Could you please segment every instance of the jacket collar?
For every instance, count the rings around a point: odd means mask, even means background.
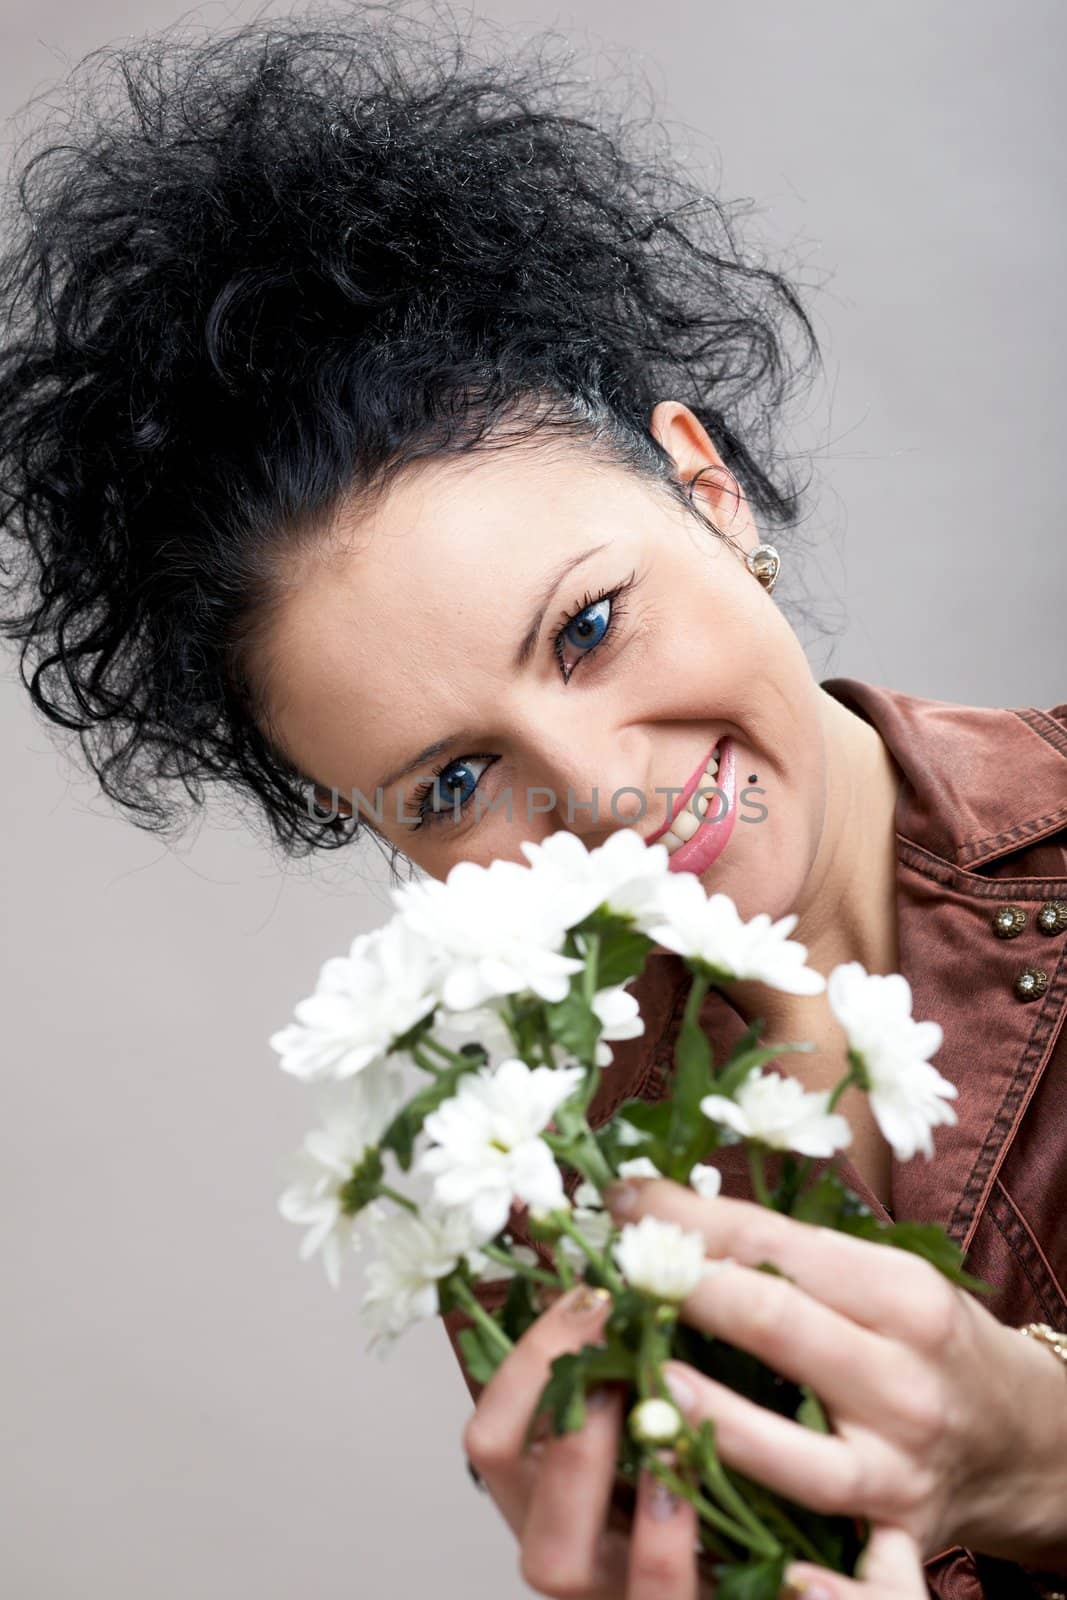
[[[903,775],[895,815],[898,835],[957,867],[974,869],[1067,827],[1067,704],[1050,709],[976,707],[913,695],[845,677],[823,680],[819,686],[877,729]]]

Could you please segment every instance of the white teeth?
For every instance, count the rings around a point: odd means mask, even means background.
[[[660,839],[670,855],[697,832],[711,802],[712,796],[710,791],[718,772],[719,760],[717,752],[707,761],[704,774],[712,781],[709,785],[700,785],[695,795],[691,795]]]
[[[694,814],[688,802],[672,821],[669,831],[684,841],[692,837],[700,826],[700,820]]]

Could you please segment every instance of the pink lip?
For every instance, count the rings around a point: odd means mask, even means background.
[[[720,796],[717,792],[711,796],[708,816],[689,840],[671,853],[668,859],[668,870],[675,872],[689,872],[701,875],[723,851],[732,833],[736,819],[735,795],[736,791],[735,754],[732,740],[724,736],[719,743],[719,765],[716,788],[725,798],[725,811],[713,818],[711,812],[719,809]]]
[[[706,755],[702,763],[693,773],[671,809],[665,822],[645,839],[645,844],[652,844],[666,832],[675,818],[687,803],[705,775],[707,765],[717,746],[713,745]]]

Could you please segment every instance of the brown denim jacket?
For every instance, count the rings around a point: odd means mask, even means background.
[[[1042,1321],[1067,1332],[1067,933],[1054,909],[1038,921],[1043,908],[1067,907],[1067,703],[1050,709],[973,707],[923,698],[845,678],[824,680],[823,689],[878,729],[903,774],[896,809],[899,967],[912,986],[914,1015],[939,1021],[945,1037],[934,1064],[958,1088],[957,1125],[935,1129],[935,1156],[894,1163],[888,1212],[849,1161],[840,1167],[845,1180],[877,1216],[938,1222],[966,1252],[966,1268],[996,1287],[981,1302],[1006,1325]],[[630,1096],[655,1101],[667,1091],[673,1047],[690,978],[678,956],[657,947],[633,987],[646,1024],[642,1038],[617,1044],[590,1111],[596,1127]],[[1018,1566],[954,1546],[931,1556],[924,1564],[929,1590],[939,1600],[1016,1600],[1048,1592]],[[722,990],[710,990],[700,1016],[718,1061],[723,1060],[746,1025]],[[716,1152],[726,1196],[752,1199],[742,1146]],[[1021,926],[1012,938],[999,935],[993,919],[1010,907]],[[455,1312],[444,1319],[452,1343],[467,1320]],[[499,1289],[485,1285],[485,1303],[498,1304]],[[480,1390],[465,1373],[474,1398]]]

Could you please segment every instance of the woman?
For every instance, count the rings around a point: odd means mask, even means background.
[[[808,318],[787,280],[744,254],[725,208],[598,117],[574,115],[543,64],[479,64],[443,50],[378,14],[331,30],[270,22],[188,50],[151,44],[120,57],[126,109],[78,96],[76,125],[23,171],[21,230],[0,272],[6,314],[0,407],[9,633],[35,706],[75,730],[103,788],[142,827],[167,827],[175,777],[197,801],[210,780],[251,802],[291,855],[371,837],[424,872],[442,878],[457,860],[520,859],[519,842],[569,827],[594,844],[622,825],[668,841],[674,866],[733,896],[744,915],[795,911],[810,965],[824,972],[846,958],[919,980],[908,921],[922,889],[930,895],[938,982],[922,1001],[952,1039],[985,995],[959,928],[973,903],[1022,902],[1024,946],[1049,950],[1026,1083],[990,1113],[1026,1133],[1040,1192],[1022,1215],[996,1315],[903,1253],[836,1239],[754,1208],[725,1160],[722,1200],[655,1183],[638,1203],[704,1229],[712,1255],[734,1255],[741,1293],[685,1312],[810,1380],[829,1405],[841,1454],[807,1453],[745,1412],[719,1424],[725,1459],[790,1474],[807,1503],[869,1517],[876,1529],[862,1580],[821,1576],[834,1596],[1019,1594],[1026,1568],[1067,1569],[1067,1379],[1057,1355],[1009,1325],[1063,1313],[1066,1274],[1051,1211],[1064,1119],[1023,1120],[1029,1101],[1064,1080],[1064,954],[1056,907],[1067,900],[1067,714],[947,708],[842,680],[818,685],[773,589],[782,557],[766,540],[797,523],[801,497],[773,451],[776,415],[818,357]],[[688,1510],[665,1517],[643,1488],[632,1530],[601,1537],[612,1491],[617,1398],[531,1461],[516,1448],[554,1352],[596,1335],[595,1304],[549,1307],[479,1399],[464,1443],[520,1543],[522,1573],[544,1593],[683,1600],[700,1584]],[[710,996],[705,1022],[715,1046],[757,1015],[765,1038],[814,1042],[798,1073],[819,1087],[839,1075],[843,1039],[824,1003],[740,983]],[[605,1073],[599,1112],[630,1091],[661,1093],[680,975],[670,959],[652,959],[640,990],[648,1033]],[[897,1200],[886,1144],[853,1094],[853,1182],[877,1206]],[[943,1175],[979,1171],[974,1126],[962,1118],[909,1196],[905,1215],[932,1215]],[[926,793],[904,747],[909,715],[933,752],[954,739],[949,789]],[[770,1248],[794,1269],[790,1300],[755,1302],[747,1270]],[[961,1068],[960,1104],[1001,1071],[1001,1041],[987,1029]],[[990,755],[1011,734],[1006,821],[983,832]],[[923,820],[934,866],[902,890],[901,818]],[[710,770],[729,801],[718,821],[682,818],[689,788]],[[693,1402],[711,1416],[725,1399],[705,1383]]]

